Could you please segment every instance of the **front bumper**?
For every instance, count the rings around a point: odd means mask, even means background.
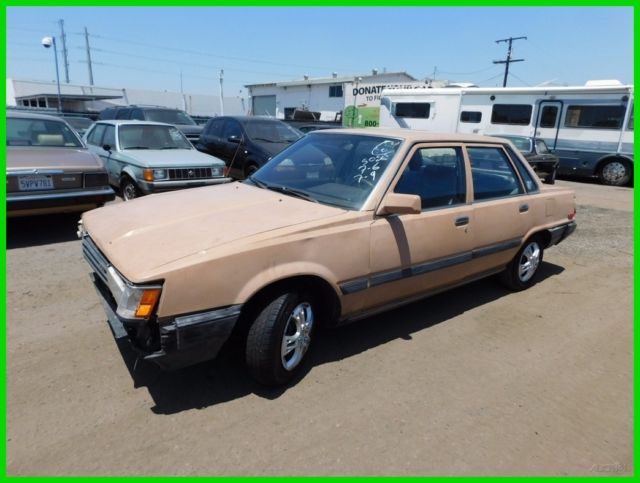
[[[185,314],[164,318],[152,317],[148,319],[127,319],[119,316],[116,298],[110,288],[108,273],[112,269],[107,259],[87,235],[83,235],[83,255],[94,271],[91,275],[95,287],[105,311],[115,339],[127,338],[132,345],[145,359],[155,363],[164,369],[176,369],[214,358],[230,336],[241,311],[242,305],[228,306],[204,312]]]
[[[137,181],[138,185],[144,194],[154,193],[179,189],[221,184],[227,183],[233,181],[231,178],[225,177],[214,178],[191,180],[159,181],[152,182],[141,180]]]
[[[101,205],[115,198],[115,193],[109,186],[92,189],[72,190],[56,192],[37,192],[7,193],[7,212],[14,211],[35,210],[59,208],[63,211],[68,211],[68,208],[75,206],[82,207],[89,205]]]
[[[94,285],[99,296],[115,339],[128,339],[134,349],[142,355],[144,359],[152,362],[166,370],[173,370],[215,358],[224,344],[229,338],[241,311],[241,305],[235,305],[211,311],[174,317],[160,322],[156,320],[126,320],[117,315],[114,302],[108,289],[99,277],[92,273]]]

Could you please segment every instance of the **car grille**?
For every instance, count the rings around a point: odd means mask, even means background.
[[[89,236],[84,236],[82,241],[84,257],[93,269],[97,276],[107,285],[107,270],[110,264],[105,256],[103,255]]]
[[[195,167],[193,168],[174,168],[168,169],[168,178],[171,180],[181,180],[202,179],[206,179],[221,176],[221,173],[217,174],[215,173],[219,170],[213,170],[209,167]]]

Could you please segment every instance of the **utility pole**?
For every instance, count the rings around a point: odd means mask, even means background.
[[[224,107],[223,86],[223,76],[224,72],[222,68],[219,73],[220,89],[220,103],[221,115],[224,115]]]
[[[69,70],[68,53],[66,43],[66,36],[64,28],[64,20],[60,18],[59,23],[61,31],[62,46],[63,62],[65,69],[65,77],[67,85],[70,82],[69,77]]]
[[[89,40],[89,36],[86,26],[84,29],[85,38],[86,52],[89,79],[89,83],[92,87],[94,84],[91,57],[90,51]]]
[[[524,59],[512,59],[512,41],[523,39],[527,39],[526,35],[521,37],[515,37],[517,38],[510,37],[506,39],[495,40],[496,43],[508,42],[508,46],[507,59],[500,61],[493,61],[494,64],[505,64],[505,71],[503,83],[503,87],[506,87],[507,83],[507,79],[509,70],[509,64],[513,62],[517,62],[524,61]]]

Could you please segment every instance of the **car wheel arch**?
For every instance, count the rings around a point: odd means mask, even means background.
[[[305,291],[313,294],[320,303],[317,304],[320,310],[319,318],[320,326],[331,326],[337,321],[341,313],[341,302],[335,287],[324,278],[315,274],[304,274],[285,277],[277,280],[273,280],[257,289],[247,297],[243,305],[235,332],[243,333],[247,331],[259,311],[267,301],[275,296],[288,290]]]

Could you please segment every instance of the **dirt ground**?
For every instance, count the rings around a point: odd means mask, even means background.
[[[91,283],[75,232],[76,216],[10,220],[7,231],[7,468],[9,475],[600,475],[633,473],[633,190],[566,181],[557,182],[577,189],[578,231],[566,241],[546,252],[539,283],[523,293],[510,293],[490,278],[340,329],[320,333],[304,378],[284,390],[266,390],[253,383],[233,357],[225,357],[175,373],[165,373],[137,360],[128,348],[115,343]]]

